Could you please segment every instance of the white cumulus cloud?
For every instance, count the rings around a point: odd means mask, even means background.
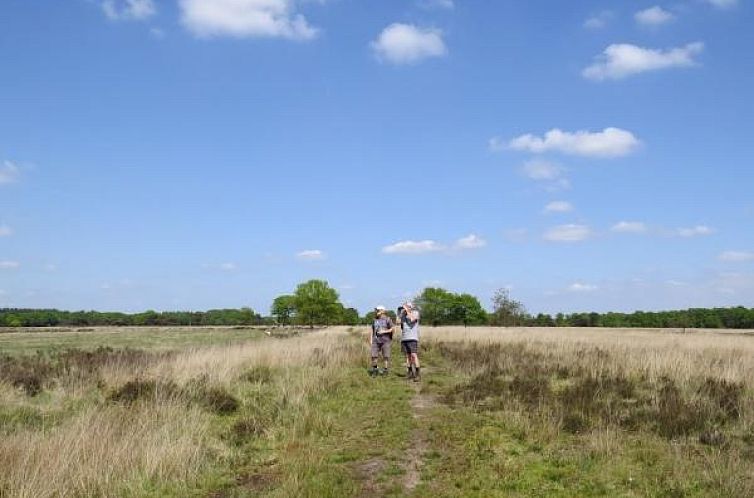
[[[395,64],[411,64],[430,57],[440,57],[447,54],[447,49],[442,37],[442,32],[436,29],[419,27],[410,24],[394,23],[385,28],[380,34],[377,39],[371,43],[371,47],[378,59]]]
[[[445,247],[433,240],[416,241],[408,240],[406,241],[401,241],[391,245],[382,248],[382,252],[386,254],[419,254],[443,251]]]
[[[527,151],[533,153],[543,153],[553,151],[573,155],[601,158],[609,158],[625,156],[635,151],[642,143],[630,132],[616,127],[609,127],[600,132],[579,131],[573,132],[568,132],[557,129],[550,130],[542,137],[531,134],[526,134],[515,138],[509,141],[508,145],[510,149]]]
[[[545,206],[544,211],[546,213],[558,213],[569,212],[573,210],[573,206],[570,202],[564,201],[552,201]]]
[[[295,13],[293,0],[180,0],[181,22],[194,35],[205,38],[209,37],[226,36],[241,38],[283,38],[293,40],[309,40],[317,37],[318,29],[311,26],[303,16]]]
[[[610,229],[612,232],[623,233],[643,233],[647,231],[646,223],[635,221],[620,221],[611,227]]]
[[[104,0],[101,4],[103,11],[108,18],[112,20],[142,20],[147,19],[156,13],[156,9],[153,0]]]
[[[676,17],[672,13],[659,6],[654,6],[649,8],[636,12],[634,16],[635,19],[638,24],[646,26],[656,26],[668,23]]]
[[[16,261],[8,260],[0,260],[0,269],[15,269],[20,267],[20,263]]]
[[[611,11],[603,11],[586,19],[582,26],[588,29],[601,29],[607,26],[607,25],[613,18],[615,14]]]
[[[754,252],[744,251],[739,251],[731,250],[723,252],[719,256],[719,260],[727,262],[741,262],[754,261]]]
[[[698,226],[683,228],[679,228],[676,230],[676,234],[681,237],[687,237],[705,236],[710,235],[714,233],[714,229],[704,225],[696,225]]]
[[[20,169],[17,165],[10,161],[3,161],[2,165],[0,165],[0,185],[5,184],[16,182],[20,175]]]
[[[568,286],[567,290],[571,292],[592,292],[598,290],[598,286],[592,284],[588,284],[577,282]]]
[[[304,250],[296,254],[297,259],[305,261],[313,261],[322,260],[326,258],[326,254],[322,251],[317,249],[313,249],[311,250]]]
[[[607,47],[602,54],[596,57],[595,63],[584,69],[582,74],[585,78],[597,81],[609,79],[620,79],[645,72],[673,68],[689,67],[697,65],[694,57],[703,51],[705,45],[700,42],[693,42],[683,47],[673,48],[665,50],[645,48],[630,44],[613,44]]]
[[[486,240],[474,234],[471,234],[467,236],[458,239],[454,245],[455,248],[459,250],[466,250],[477,249],[485,247],[487,244]]]
[[[522,169],[523,173],[529,178],[535,180],[556,180],[562,177],[564,170],[561,166],[555,163],[543,160],[535,159],[525,163]]]
[[[585,240],[592,236],[592,232],[589,226],[577,224],[566,224],[551,228],[545,232],[544,236],[545,240],[556,242],[577,242]]]

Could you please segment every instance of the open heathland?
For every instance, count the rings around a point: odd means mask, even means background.
[[[392,374],[372,379],[367,375],[366,330],[358,327],[338,327],[315,331],[286,329],[117,329],[26,331],[0,336],[0,497],[92,496],[313,497],[374,496],[658,496],[754,496],[754,337],[744,333],[620,329],[424,327],[421,347],[423,382],[407,383],[395,344]]]

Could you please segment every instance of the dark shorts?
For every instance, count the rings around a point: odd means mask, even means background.
[[[374,339],[371,345],[371,358],[377,358],[381,353],[384,359],[389,359],[391,355],[391,346],[392,340],[389,336],[385,335]]]
[[[414,354],[418,353],[418,341],[414,340],[407,341],[401,341],[401,351],[406,354],[414,353]]]

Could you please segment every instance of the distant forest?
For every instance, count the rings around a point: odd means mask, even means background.
[[[362,317],[357,310],[342,304],[338,292],[325,281],[313,279],[298,285],[292,293],[275,297],[268,315],[264,316],[247,307],[238,309],[218,309],[206,311],[149,311],[131,314],[116,312],[78,311],[62,311],[54,309],[30,309],[0,308],[0,327],[175,326],[202,326],[347,325],[370,324],[375,316],[372,310]],[[483,308],[477,297],[467,293],[455,293],[438,287],[427,287],[413,300],[421,311],[422,323],[429,325],[579,327],[713,328],[754,329],[754,309],[742,307],[720,308],[698,308],[674,311],[619,313],[607,313],[529,314],[522,303],[512,298],[508,289],[499,289],[492,298],[493,311],[489,312]],[[395,319],[395,312],[390,309],[389,314]]]
[[[700,308],[672,311],[620,313],[579,313],[550,315],[546,314],[529,315],[525,313],[508,319],[494,313],[476,313],[471,317],[465,317],[463,313],[432,313],[424,316],[423,322],[429,325],[499,325],[563,327],[711,328],[754,329],[754,309],[742,307],[701,309]],[[52,309],[7,309],[0,309],[0,327],[107,326],[244,326],[288,324],[310,325],[296,320],[295,314],[283,321],[274,316],[262,316],[249,308],[212,310],[200,312],[163,312],[149,311],[131,314],[112,312],[80,311],[63,311]],[[330,320],[317,320],[317,325],[353,325],[371,323],[372,312],[360,318],[351,313],[333,313]]]

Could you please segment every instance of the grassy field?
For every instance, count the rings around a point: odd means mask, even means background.
[[[263,337],[266,329],[258,327],[80,327],[78,328],[0,328],[0,354],[29,354],[38,351],[47,352],[72,348],[85,349],[95,349],[99,347],[126,348],[137,348],[151,350],[171,350],[190,347],[218,345],[232,345]]]
[[[424,328],[422,346],[424,378],[421,384],[407,383],[397,360],[389,377],[370,379],[366,374],[366,348],[363,329],[343,327],[314,332],[214,329],[88,330],[0,334],[0,497],[117,496],[287,497],[400,496],[428,497],[475,496],[678,496],[754,497],[754,336],[711,332],[672,333],[647,330]]]

